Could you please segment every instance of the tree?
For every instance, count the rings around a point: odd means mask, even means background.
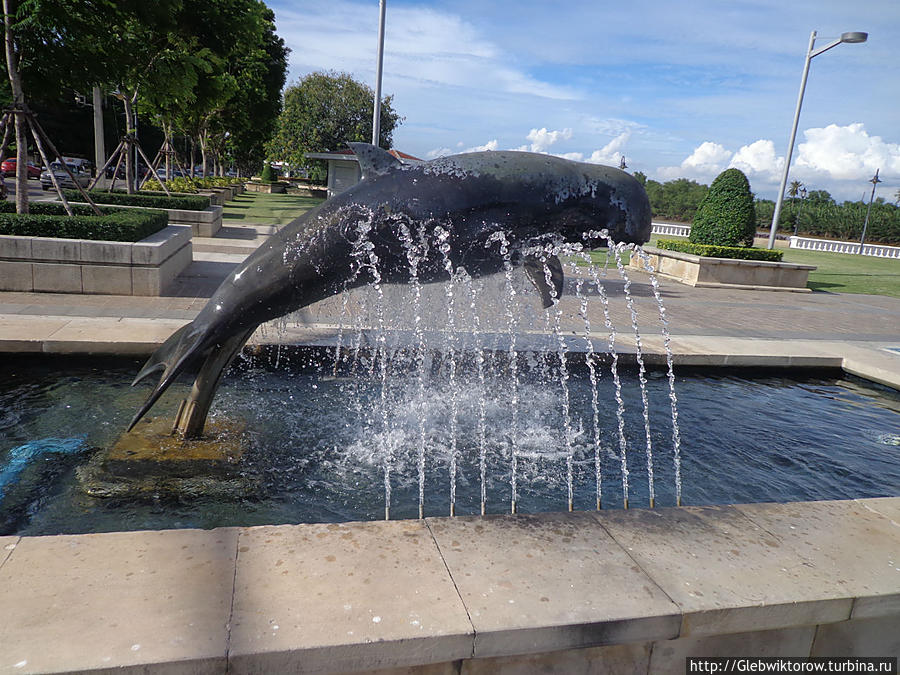
[[[725,246],[752,246],[756,230],[754,204],[749,182],[744,173],[735,168],[730,168],[721,173],[712,183],[706,196],[699,206],[691,228],[690,241],[695,243]]]
[[[311,166],[304,153],[341,150],[347,141],[370,141],[372,133],[372,114],[374,103],[374,93],[370,87],[355,80],[348,74],[316,72],[305,76],[299,83],[288,88],[284,96],[283,110],[278,120],[275,134],[266,150],[270,159],[285,161],[294,167]],[[393,130],[403,120],[392,108],[392,96],[387,96],[382,100],[379,143],[380,147],[391,147]]]
[[[175,118],[177,126],[192,137],[200,148],[205,176],[209,154],[214,155],[220,171],[224,154],[252,156],[259,162],[262,158],[264,141],[271,136],[280,108],[280,95],[285,79],[288,52],[282,40],[275,34],[274,15],[261,0],[182,0],[184,4],[179,23],[182,31],[193,37],[197,48],[210,52],[212,69],[194,87],[192,105],[182,107]]]

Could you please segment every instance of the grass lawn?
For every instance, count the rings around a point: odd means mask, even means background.
[[[223,225],[249,224],[282,225],[287,224],[307,211],[322,203],[323,199],[287,194],[273,194],[245,192],[225,204],[223,215]]]
[[[789,249],[784,249],[783,262],[816,265],[817,269],[810,273],[808,287],[815,291],[885,295],[900,298],[900,260],[858,255]]]

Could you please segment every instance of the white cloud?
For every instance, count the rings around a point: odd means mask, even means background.
[[[709,141],[705,141],[698,146],[679,166],[661,167],[657,170],[658,175],[666,180],[683,177],[701,180],[710,180],[720,173],[727,165],[733,154],[720,144]]]
[[[499,148],[499,143],[497,139],[493,139],[482,145],[472,147],[465,150],[462,152],[474,152],[491,151],[495,151]]]
[[[623,157],[624,148],[631,135],[631,130],[625,130],[613,139],[602,148],[594,151],[586,161],[592,163],[612,165],[618,165]]]
[[[440,148],[437,148],[430,150],[425,154],[428,159],[433,159],[439,157],[441,157],[454,154],[454,151],[449,148],[444,147]]]
[[[862,123],[854,123],[846,126],[830,125],[826,127],[808,129],[804,133],[807,142],[799,144],[796,169],[799,174],[824,176],[835,180],[853,180],[858,181],[866,179],[878,169],[885,173],[896,175],[900,172],[900,144],[885,142],[880,136],[869,136]]]
[[[760,139],[748,145],[742,146],[731,159],[728,166],[740,169],[751,179],[757,175],[765,181],[771,182],[779,179],[784,165],[784,158],[776,156],[774,143],[770,140]]]
[[[426,7],[395,5],[390,9],[385,31],[384,75],[396,91],[402,79],[415,86],[460,87],[517,94],[526,94],[549,99],[572,100],[582,98],[581,93],[571,87],[538,79],[524,70],[508,65],[516,60],[485,35],[489,32],[454,13]],[[330,69],[349,71],[368,82],[372,81],[376,43],[374,28],[377,24],[377,4],[347,0],[333,0],[323,4],[305,6],[302,13],[286,6],[276,7],[278,33],[291,49],[289,82],[315,70]]]
[[[546,152],[550,146],[562,139],[567,140],[572,138],[572,128],[567,128],[560,130],[548,131],[545,126],[540,129],[532,128],[526,137],[531,142],[530,146],[523,146],[519,149],[527,150],[533,152]]]

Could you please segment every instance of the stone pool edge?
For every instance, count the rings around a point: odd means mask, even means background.
[[[281,672],[488,673],[504,666],[539,667],[541,663],[582,668],[613,664],[639,672],[683,672],[685,655],[897,655],[900,641],[900,496],[857,500],[447,518],[403,521],[132,532],[41,537],[0,537],[0,672],[250,673]]]

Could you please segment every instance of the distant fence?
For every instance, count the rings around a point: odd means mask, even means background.
[[[691,225],[676,224],[653,222],[652,225],[652,233],[654,234],[666,236],[676,236],[687,237],[690,235]]]
[[[852,242],[820,239],[808,237],[789,236],[790,248],[819,251],[854,254],[860,254],[860,246],[859,242]],[[652,222],[652,233],[658,235],[669,236],[690,237],[691,225]],[[865,244],[862,251],[862,255],[877,257],[900,259],[900,247],[880,244]]]
[[[789,238],[791,248],[820,251],[856,254],[860,254],[860,244],[856,242],[837,241],[795,236]],[[877,244],[865,244],[862,251],[862,255],[878,257],[900,259],[900,247]]]

